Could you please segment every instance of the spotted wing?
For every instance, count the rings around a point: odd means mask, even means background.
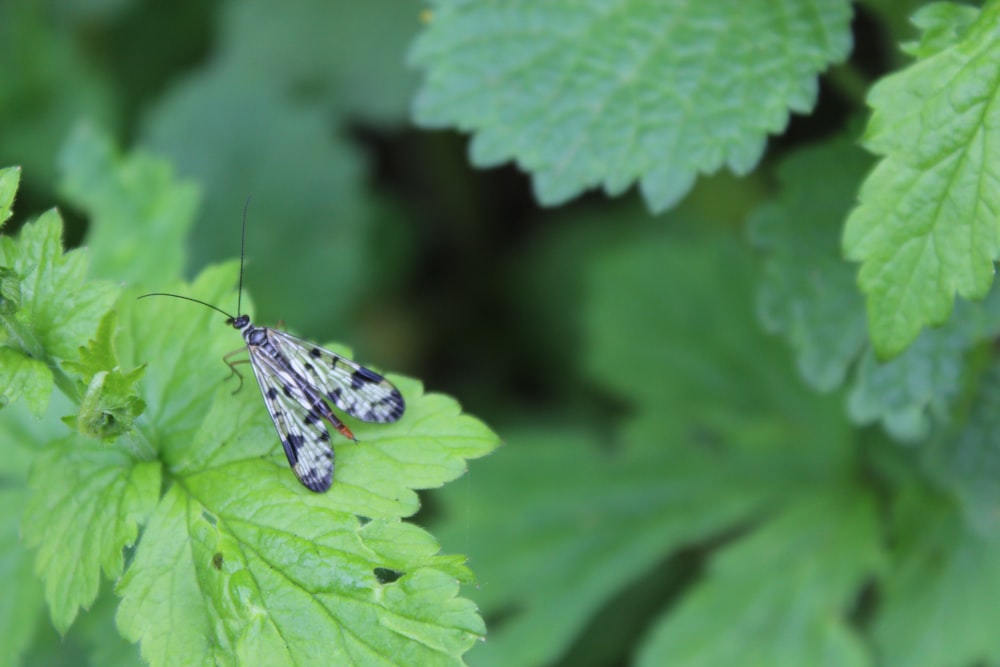
[[[401,417],[405,409],[404,399],[396,387],[382,376],[344,357],[309,342],[279,331],[269,329],[268,334],[272,342],[298,374],[307,379],[331,402],[339,409],[356,418],[366,422],[379,423],[394,422]]]
[[[251,364],[266,406],[283,446],[292,470],[301,483],[312,491],[323,492],[331,487],[334,467],[334,452],[329,443],[330,436],[322,418],[330,418],[334,426],[340,423],[317,394],[302,385],[293,374],[253,346],[248,346]]]

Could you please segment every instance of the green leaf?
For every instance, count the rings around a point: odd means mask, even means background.
[[[749,535],[713,555],[704,579],[688,594],[678,608],[670,610],[654,627],[636,662],[639,667],[662,665],[716,665],[737,664],[749,667],[797,667],[801,665],[839,667],[866,667],[872,663],[867,646],[849,619],[857,594],[884,561],[875,499],[848,487],[837,492],[826,490],[798,499]]]
[[[19,166],[0,169],[0,229],[12,214],[12,209],[14,200],[19,184],[21,171]]]
[[[960,40],[979,16],[980,10],[975,7],[947,2],[933,2],[918,9],[913,15],[911,21],[921,32],[919,41],[900,45],[907,54],[919,59],[927,58],[951,46]]]
[[[79,386],[82,397],[78,415],[64,418],[65,422],[85,436],[106,439],[115,438],[132,430],[135,418],[145,410],[145,401],[140,397],[137,385],[146,368],[140,367],[128,372],[121,371],[113,338],[117,331],[117,312],[113,310],[107,313],[100,323],[96,336],[86,347],[81,347],[79,361],[67,362],[63,365],[80,376]]]
[[[894,357],[914,341],[923,327],[943,323],[951,312],[956,293],[969,300],[981,299],[989,291],[998,254],[996,211],[1000,209],[1000,188],[992,187],[1000,175],[992,155],[1000,154],[1000,136],[991,117],[997,97],[994,83],[1000,76],[1000,45],[994,37],[1000,21],[1000,5],[991,2],[957,42],[879,82],[871,91],[868,100],[874,111],[865,138],[866,147],[884,157],[866,181],[860,193],[860,204],[846,222],[843,245],[849,259],[862,263],[858,282],[866,295],[871,340],[879,357]]]
[[[155,508],[160,488],[160,471],[157,462],[141,462],[118,447],[110,447],[93,440],[72,436],[49,444],[39,457],[30,480],[32,491],[23,524],[24,540],[29,547],[38,547],[35,570],[45,582],[46,597],[55,627],[62,633],[71,625],[80,607],[89,607],[98,594],[101,571],[109,578],[119,578],[124,568],[123,549],[135,543],[139,526]]]
[[[324,496],[309,495],[301,488],[276,486],[266,475],[245,475],[234,485],[230,472],[214,470],[172,487],[146,529],[135,559],[118,587],[123,599],[118,616],[119,629],[132,641],[141,640],[143,657],[153,665],[188,664],[214,654],[217,661],[235,654],[242,664],[394,664],[433,665],[460,664],[459,657],[484,630],[472,604],[456,597],[458,585],[448,558],[437,568],[434,541],[427,539],[415,551],[411,527],[377,521],[364,526],[351,514],[331,509]],[[376,567],[404,572],[398,581],[383,585],[376,575]],[[394,542],[388,555],[379,546]],[[366,533],[375,530],[377,539],[366,540]]]
[[[20,534],[21,516],[27,497],[23,485],[0,485],[0,577],[4,582],[4,593],[0,598],[0,664],[14,666],[21,665],[21,657],[31,642],[43,609],[43,595],[41,583],[34,575],[32,567],[32,553],[21,544]]]
[[[426,127],[452,126],[475,134],[470,153],[476,166],[494,166],[512,160],[532,175],[536,195],[544,205],[560,204],[588,188],[600,186],[614,196],[638,181],[650,208],[659,212],[671,206],[689,190],[697,174],[713,172],[725,166],[742,175],[757,165],[768,134],[785,128],[790,111],[807,112],[816,103],[817,75],[831,63],[844,59],[850,47],[850,5],[842,0],[821,0],[793,11],[765,0],[754,0],[724,7],[713,3],[658,4],[631,0],[610,5],[596,0],[545,2],[498,0],[472,3],[455,0],[436,0],[427,31],[419,37],[411,54],[412,63],[424,70],[426,78],[415,104],[415,121]]]
[[[86,345],[79,348],[79,357],[75,360],[65,362],[65,367],[80,376],[81,384],[86,385],[96,375],[118,366],[118,356],[115,348],[114,337],[116,335],[118,322],[117,311],[112,310],[107,312],[101,320],[93,338]]]
[[[145,410],[145,402],[135,394],[135,388],[145,369],[141,367],[129,373],[122,373],[118,371],[103,371],[93,376],[84,393],[78,415],[65,419],[69,425],[85,436],[109,440],[125,434],[133,430],[135,419]]]
[[[947,422],[954,401],[962,396],[970,369],[969,349],[1000,334],[1000,290],[994,290],[985,301],[975,304],[960,302],[948,323],[937,329],[923,331],[912,345],[899,356],[882,364],[870,350],[864,355],[848,398],[848,411],[852,420],[860,425],[881,421],[886,430],[897,440],[912,442],[928,436],[934,416]]]
[[[342,114],[383,122],[401,123],[407,114],[416,83],[416,75],[402,66],[406,47],[417,30],[419,9],[412,4],[380,1],[360,3],[341,0],[296,0],[277,6],[269,2],[258,0],[227,5],[220,23],[222,31],[218,54],[228,65],[251,73],[260,83],[299,96],[318,97]]]
[[[658,450],[642,456],[620,458],[602,452],[592,436],[578,430],[514,430],[503,453],[475,471],[472,486],[455,485],[436,495],[443,505],[447,521],[439,530],[445,546],[468,549],[481,583],[476,598],[487,613],[504,613],[505,621],[474,654],[476,666],[519,664],[550,664],[563,654],[593,615],[623,587],[648,575],[672,550],[696,542],[755,517],[781,492],[773,478],[742,479],[735,459],[701,454],[696,449],[660,436],[655,441]],[[518,492],[510,494],[510,479],[518,479]]]
[[[85,250],[79,249],[64,253],[62,246],[62,222],[58,213],[51,209],[33,223],[24,226],[16,240],[9,237],[0,237],[0,265],[11,269],[20,280],[20,304],[13,316],[3,316],[7,332],[7,345],[16,347],[37,359],[74,359],[80,347],[91,338],[99,322],[116,298],[117,290],[112,284],[87,279],[88,262]]]
[[[0,347],[0,407],[6,406],[19,398],[24,398],[28,407],[34,414],[39,416],[45,412],[51,394],[54,388],[54,378],[52,372],[45,363],[31,357],[16,349],[9,347]]]
[[[993,624],[982,620],[993,618],[1000,589],[1000,542],[995,527],[988,535],[975,530],[964,520],[958,507],[952,502],[923,489],[908,489],[900,497],[895,506],[896,528],[892,536],[894,559],[881,585],[879,613],[874,620],[873,633],[875,648],[883,664],[919,667],[938,667],[942,665],[991,664],[1000,660],[1000,639]]]
[[[581,429],[507,429],[507,446],[473,475],[469,485],[448,487],[440,495],[446,521],[440,532],[444,545],[468,550],[481,584],[478,599],[485,613],[503,618],[487,643],[472,654],[477,665],[538,664],[606,664],[578,646],[568,653],[573,642],[607,630],[602,621],[633,627],[646,623],[649,610],[637,612],[627,602],[641,589],[645,606],[660,609],[684,572],[671,559],[684,549],[700,545],[766,518],[776,508],[829,487],[841,488],[855,466],[851,435],[838,400],[802,391],[781,344],[757,331],[750,293],[754,282],[750,255],[727,237],[700,233],[693,236],[673,221],[670,233],[646,234],[609,250],[590,272],[584,331],[593,379],[614,392],[634,417],[608,439],[617,446],[608,448]],[[604,641],[593,640],[593,651],[609,651]],[[623,597],[618,614],[605,610]],[[510,494],[510,479],[518,479],[518,493]],[[710,629],[724,636],[721,624]]]
[[[96,275],[122,282],[157,287],[180,277],[185,257],[184,241],[193,221],[199,198],[197,187],[189,182],[177,182],[171,164],[140,152],[124,156],[117,153],[109,138],[88,125],[80,125],[73,132],[60,152],[59,167],[62,172],[61,195],[91,215],[88,238]]]
[[[590,302],[584,313],[584,325],[589,344],[584,353],[590,374],[600,383],[640,409],[656,414],[667,404],[711,412],[723,401],[752,410],[784,405],[789,416],[813,402],[789,376],[791,370],[786,349],[780,341],[760,331],[752,310],[754,285],[758,282],[750,254],[729,237],[710,234],[684,234],[681,230],[696,224],[673,220],[671,233],[640,237],[592,263]],[[733,381],[733,377],[754,379],[754,389]]]
[[[806,382],[820,391],[829,391],[841,385],[849,368],[866,344],[865,318],[863,302],[856,289],[853,267],[842,260],[838,243],[842,222],[855,199],[857,187],[871,162],[847,140],[839,139],[816,148],[798,152],[783,162],[778,171],[781,188],[778,200],[760,207],[748,220],[749,234],[754,244],[768,252],[757,300],[760,319],[769,331],[784,334],[796,352],[799,370]]]
[[[483,455],[498,445],[496,436],[447,397],[423,394],[418,382],[390,375],[407,400],[407,412],[399,422],[383,426],[347,421],[360,442],[336,441],[337,467],[330,492],[311,494],[293,477],[256,386],[249,382],[235,394],[236,378],[228,382],[221,357],[243,341],[214,311],[175,299],[125,301],[121,307],[122,329],[132,334],[118,341],[122,364],[149,362],[142,383],[148,409],[137,422],[139,434],[158,448],[169,490],[154,512],[117,591],[123,598],[117,625],[131,641],[142,641],[142,654],[153,666],[236,660],[264,664],[454,664],[485,630],[473,604],[458,597],[458,581],[472,580],[460,557],[439,555],[436,542],[421,530],[398,521],[420,507],[414,489],[436,487],[464,472],[465,459]],[[234,298],[235,264],[205,270],[193,284],[172,286],[169,291],[213,303]]]

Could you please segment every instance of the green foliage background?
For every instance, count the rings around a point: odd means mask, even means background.
[[[1000,591],[1000,296],[993,287],[1000,212],[1000,0],[976,4],[830,0],[663,2],[633,0],[225,1],[80,0],[58,3],[0,2],[0,168],[0,305],[0,665],[336,664],[890,666],[943,667],[1000,664],[1000,634],[994,629]],[[250,195],[244,310],[316,340],[350,343],[357,358],[387,371],[408,398],[407,416],[398,425],[354,429],[362,443],[336,442],[338,469],[329,494],[311,495],[290,474],[255,388],[232,395],[220,357],[241,343],[217,313],[179,301],[134,300],[145,291],[181,292],[235,311],[240,212]]]

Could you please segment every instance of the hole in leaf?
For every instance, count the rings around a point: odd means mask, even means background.
[[[403,572],[387,568],[377,567],[373,569],[373,573],[376,577],[380,584],[388,584],[393,583],[400,579],[404,574]]]

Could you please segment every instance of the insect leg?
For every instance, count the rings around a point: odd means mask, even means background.
[[[250,363],[250,359],[242,359],[234,361],[230,361],[230,357],[245,351],[245,347],[223,355],[223,359],[231,371],[230,375],[226,377],[224,381],[235,375],[239,378],[240,382],[237,388],[233,393],[234,395],[239,392],[243,385],[243,375],[236,369],[236,365]]]

